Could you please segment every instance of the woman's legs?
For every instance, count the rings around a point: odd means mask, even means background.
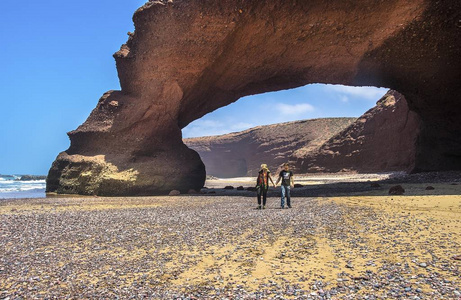
[[[267,189],[264,189],[263,192],[263,206],[267,205],[266,204],[267,196]]]
[[[257,192],[257,198],[258,204],[258,208],[261,208],[261,196],[262,190],[260,187]]]

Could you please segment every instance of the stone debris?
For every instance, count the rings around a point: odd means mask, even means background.
[[[293,198],[293,208],[289,210],[278,210],[279,198],[269,198],[266,210],[256,210],[255,197],[183,195],[173,201],[167,197],[37,199],[23,200],[5,200],[0,203],[0,299],[65,299],[286,299],[458,299],[461,292],[459,260],[460,255],[452,256],[459,247],[454,231],[441,232],[434,226],[441,221],[401,212],[388,213],[367,207],[342,204],[323,198]]]
[[[180,191],[176,190],[172,190],[171,192],[170,190],[169,196],[177,196],[181,194]]]

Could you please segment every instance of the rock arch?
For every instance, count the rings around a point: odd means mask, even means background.
[[[296,87],[312,83],[383,86],[397,90],[404,94],[411,109],[419,114],[423,122],[418,141],[414,169],[418,171],[461,169],[461,107],[460,96],[461,51],[459,46],[461,5],[459,1],[401,0],[310,1],[292,0],[255,1],[231,0],[214,1],[194,0],[150,1],[136,11],[133,18],[136,30],[115,55],[122,91],[108,91],[101,99],[85,123],[69,134],[71,145],[67,151],[60,153],[50,170],[47,181],[47,192],[112,195],[156,194],[178,189],[201,188],[205,177],[205,169],[197,153],[187,148],[181,141],[181,128],[207,113],[247,95]]]

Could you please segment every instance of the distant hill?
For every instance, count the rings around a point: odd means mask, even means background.
[[[224,178],[246,176],[255,176],[259,170],[261,163],[266,163],[273,172],[283,163],[288,161],[296,151],[302,150],[301,153],[310,153],[321,146],[333,136],[346,128],[354,122],[357,118],[322,118],[269,125],[256,127],[240,132],[216,136],[184,139],[185,144],[199,153],[206,167],[207,174]]]

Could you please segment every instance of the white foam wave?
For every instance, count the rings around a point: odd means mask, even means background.
[[[0,193],[30,191],[30,190],[41,189],[45,189],[46,185],[46,181],[44,180],[28,181],[19,181],[8,180],[4,181],[0,181]]]

